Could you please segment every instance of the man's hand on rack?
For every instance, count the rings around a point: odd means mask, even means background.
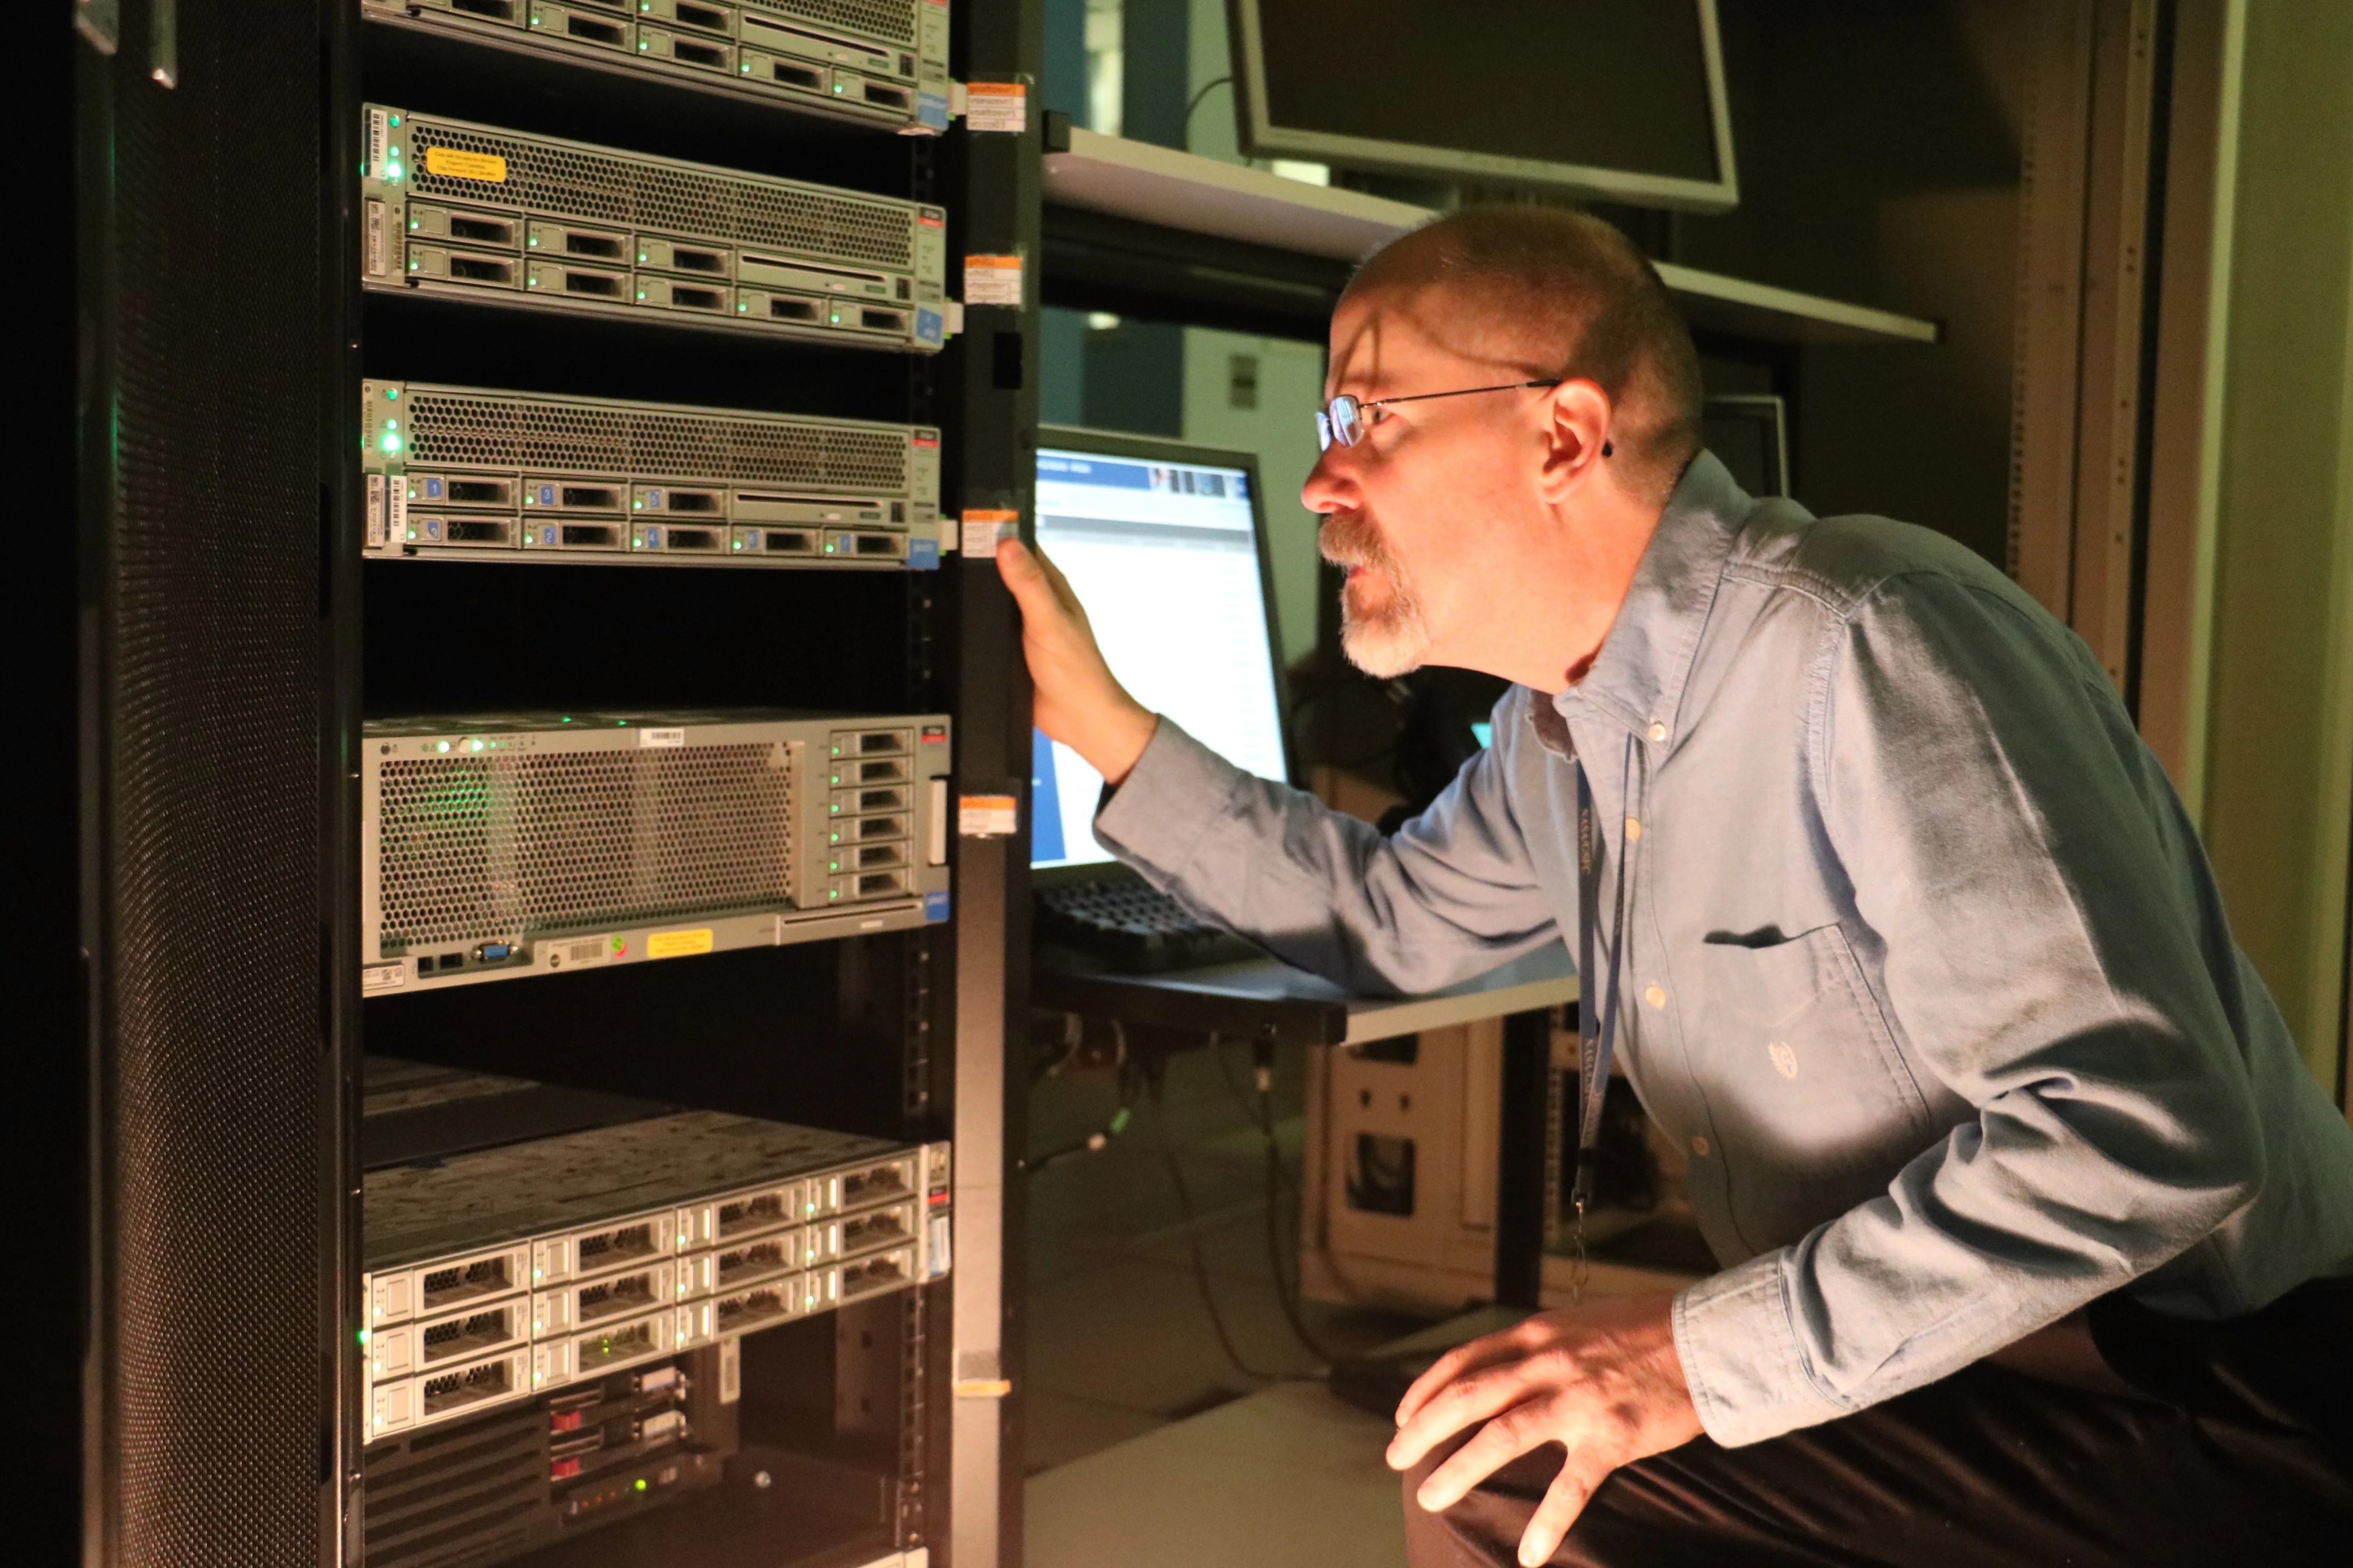
[[[998,542],[996,558],[1001,575],[1022,612],[1024,653],[1035,687],[1033,722],[1050,738],[1070,746],[1113,786],[1124,781],[1156,731],[1158,717],[1128,694],[1111,672],[1097,644],[1084,609],[1066,578],[1043,553],[1008,539]]]
[[[1503,1465],[1548,1442],[1566,1445],[1567,1461],[1531,1518],[1519,1548],[1522,1564],[1541,1564],[1553,1554],[1597,1488],[1616,1468],[1680,1446],[1703,1430],[1689,1393],[1672,1331],[1672,1294],[1597,1299],[1574,1310],[1540,1313],[1512,1328],[1469,1342],[1443,1356],[1408,1390],[1398,1410],[1398,1431],[1386,1453],[1392,1468],[1409,1470],[1452,1436],[1482,1421],[1482,1427],[1422,1480],[1415,1500],[1430,1512],[1450,1508]]]

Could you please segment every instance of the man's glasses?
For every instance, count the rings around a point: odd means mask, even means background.
[[[1364,402],[1345,393],[1334,397],[1316,416],[1320,450],[1333,446],[1354,447],[1362,439],[1367,428],[1377,420],[1374,412],[1394,404],[1521,389],[1557,387],[1563,381],[1556,379],[1493,385]]]

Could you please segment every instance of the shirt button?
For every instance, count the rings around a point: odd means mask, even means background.
[[[1711,1149],[1710,1141],[1704,1135],[1696,1135],[1691,1141],[1691,1151],[1696,1156],[1704,1158],[1709,1155]]]
[[[1662,742],[1668,738],[1668,727],[1662,722],[1654,721],[1649,726],[1648,732],[1649,739],[1654,742]]]
[[[1639,840],[1642,833],[1642,826],[1637,818],[1630,816],[1626,818],[1625,826],[1626,837],[1630,841]]]
[[[1662,986],[1654,984],[1648,987],[1645,993],[1645,1000],[1655,1009],[1662,1009],[1667,1000],[1666,994]]]

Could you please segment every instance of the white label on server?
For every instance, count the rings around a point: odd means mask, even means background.
[[[961,836],[986,837],[1013,835],[1018,829],[1018,801],[1012,795],[965,795],[960,797],[959,829]]]
[[[366,548],[373,550],[381,549],[386,541],[385,478],[379,474],[368,474],[366,478]]]
[[[365,165],[367,178],[382,178],[389,132],[388,110],[372,109],[367,111]]]
[[[640,748],[682,748],[686,743],[686,731],[682,728],[641,729],[638,732]]]
[[[1021,306],[1023,302],[1023,261],[1018,254],[967,255],[965,258],[963,301],[967,306]]]
[[[719,1400],[723,1405],[740,1402],[742,1384],[740,1335],[723,1340],[720,1346]]]
[[[610,956],[610,937],[598,936],[541,943],[541,951],[544,953],[546,966],[551,969],[582,967],[606,963]]]
[[[371,993],[400,987],[406,984],[407,971],[406,962],[364,967],[362,978],[364,993]]]
[[[387,204],[379,200],[368,200],[365,205],[365,264],[368,276],[380,277],[387,275],[389,268]]]
[[[387,521],[387,538],[396,542],[405,542],[407,537],[406,515],[408,500],[407,493],[408,488],[403,476],[393,476],[387,485],[386,505]]]
[[[974,82],[965,85],[965,115],[968,132],[1020,133],[1026,131],[1026,87],[1019,82]]]
[[[927,861],[932,867],[944,866],[947,862],[948,839],[947,780],[936,777],[929,783]]]

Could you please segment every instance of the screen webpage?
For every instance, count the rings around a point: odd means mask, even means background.
[[[1246,471],[1232,468],[1174,465],[1041,447],[1037,487],[1037,540],[1069,579],[1083,605],[1111,669],[1139,702],[1174,720],[1206,745],[1251,773],[1282,781],[1286,773],[1265,599]],[[1033,865],[1042,868],[1108,861],[1091,826],[1103,782],[1100,774],[1067,748],[1039,734],[1033,740]]]

